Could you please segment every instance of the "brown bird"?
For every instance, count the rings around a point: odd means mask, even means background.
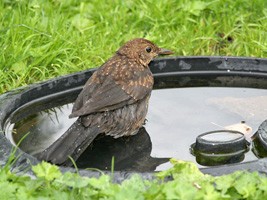
[[[115,138],[133,135],[137,133],[144,123],[148,108],[148,104],[154,81],[152,74],[148,66],[152,59],[160,55],[165,55],[172,54],[172,51],[160,48],[148,40],[139,38],[126,42],[110,59],[94,72],[85,85],[74,104],[71,117],[78,117],[77,121],[56,141],[44,151],[37,155],[38,159],[48,161],[55,164],[68,165],[72,164],[69,156],[76,160],[99,134],[103,133],[114,137]]]

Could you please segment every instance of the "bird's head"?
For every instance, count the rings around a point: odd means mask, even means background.
[[[134,39],[127,42],[117,51],[117,54],[123,55],[129,58],[134,59],[138,62],[145,66],[149,66],[148,65],[152,60],[153,59],[159,55],[168,55],[174,53],[171,51],[166,49],[160,48],[154,44],[150,41],[142,38],[136,38],[138,39]]]

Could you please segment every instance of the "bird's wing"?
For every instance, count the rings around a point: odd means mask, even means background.
[[[69,117],[74,117],[86,115],[96,112],[100,112],[112,110],[117,109],[129,104],[136,102],[150,94],[153,84],[149,87],[145,85],[142,81],[146,81],[145,77],[134,78],[129,76],[122,79],[118,79],[118,78],[111,75],[105,75],[102,70],[97,70],[93,75],[88,81],[82,91],[79,95],[74,105],[72,113]]]

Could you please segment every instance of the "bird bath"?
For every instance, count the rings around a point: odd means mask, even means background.
[[[195,161],[195,157],[190,152],[190,147],[195,141],[197,136],[205,132],[226,129],[237,129],[245,133],[246,138],[250,143],[252,134],[256,132],[261,123],[267,119],[267,73],[267,59],[227,57],[171,57],[173,58],[156,59],[149,65],[155,77],[155,84],[150,101],[146,124],[140,130],[138,134],[131,137],[115,139],[108,137],[99,136],[77,161],[78,168],[95,168],[110,171],[112,155],[114,157],[115,177],[122,180],[133,171],[138,172],[146,178],[152,177],[153,171],[166,169],[170,167],[168,159],[172,157],[177,159]],[[93,69],[42,82],[12,91],[0,96],[0,131],[4,133],[0,135],[0,152],[4,152],[0,156],[0,163],[4,164],[7,160],[13,145],[20,142],[18,153],[22,153],[15,167],[22,169],[27,168],[30,163],[39,163],[33,156],[47,147],[71,125],[75,119],[68,119],[73,103],[85,82],[93,74]],[[222,174],[241,169],[255,170],[267,173],[263,163],[267,162],[264,158],[259,159],[251,150],[251,146],[239,163],[220,165],[216,167],[210,167],[197,164],[203,172],[211,174]],[[98,176],[97,172],[81,170],[82,174],[90,176]],[[60,167],[64,171],[73,169]]]

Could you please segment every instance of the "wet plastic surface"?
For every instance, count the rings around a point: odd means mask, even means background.
[[[175,87],[192,87],[196,86],[215,87],[243,87],[267,89],[267,59],[249,58],[227,57],[175,57],[173,58],[158,59],[152,62],[150,66],[155,78],[155,84],[156,88]],[[73,97],[79,93],[86,80],[91,76],[94,70],[85,71],[60,77],[40,83],[35,84],[0,95],[0,133],[0,164],[4,165],[8,159],[13,146],[3,133],[5,132],[6,124],[10,122],[13,123],[27,116],[31,113],[50,108],[57,105],[62,105],[62,102],[69,103],[76,99],[67,98],[71,93]],[[258,161],[201,169],[205,173],[216,175],[226,174],[238,170],[258,171],[263,173],[267,173],[267,159],[259,159]],[[14,170],[21,171],[30,170],[30,164],[35,164],[39,162],[36,159],[18,149],[16,154],[22,154],[13,166]],[[119,182],[131,176],[134,172],[115,172],[114,180]],[[85,170],[81,170],[81,174],[87,176],[99,176],[101,173]],[[138,173],[146,179],[153,179],[153,173]],[[74,169],[61,167],[61,171],[74,171]],[[24,109],[31,105],[31,110]],[[55,100],[60,98],[60,103]],[[53,105],[50,103],[53,98]]]

